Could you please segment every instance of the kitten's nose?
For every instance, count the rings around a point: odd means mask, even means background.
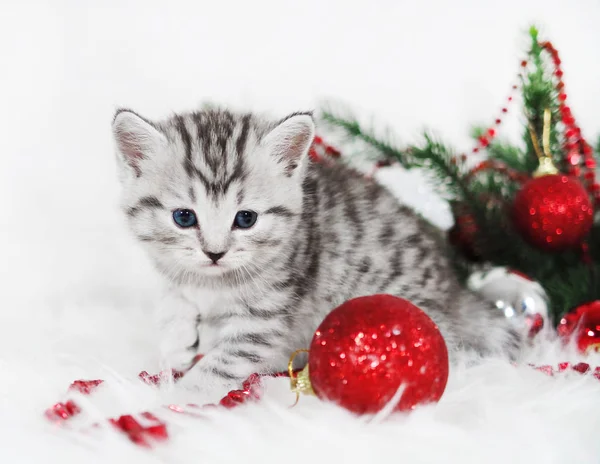
[[[212,261],[215,265],[226,253],[227,252],[218,252],[216,253],[203,250],[203,251]]]

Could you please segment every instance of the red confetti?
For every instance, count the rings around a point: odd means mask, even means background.
[[[65,403],[57,403],[45,411],[45,414],[48,419],[54,421],[66,420],[80,413],[80,408],[71,399]]]
[[[175,381],[181,378],[185,373],[175,370],[171,370],[170,372],[164,371],[158,374],[152,375],[145,371],[140,372],[138,376],[143,382],[150,385],[154,385],[159,386],[165,381]]]
[[[85,395],[89,394],[97,388],[101,384],[105,381],[101,380],[90,380],[86,381],[82,380],[76,380],[70,385],[69,390],[72,391],[77,391]]]
[[[109,419],[109,422],[118,429],[126,434],[131,441],[139,445],[149,447],[151,440],[159,441],[166,440],[168,436],[166,424],[157,419],[153,414],[145,412],[140,415],[154,424],[147,426],[142,426],[132,415],[125,415],[121,416],[117,419]]]
[[[587,375],[591,374],[596,380],[600,380],[600,366],[595,367],[593,371],[591,366],[587,363],[582,362],[572,365],[568,362],[562,362],[564,363],[559,363],[557,368],[549,365],[537,366],[529,364],[531,367],[550,376],[553,376],[557,373],[576,372],[582,375]]]

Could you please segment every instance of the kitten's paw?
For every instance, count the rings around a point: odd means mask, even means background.
[[[177,382],[177,386],[180,390],[180,394],[186,394],[191,395],[191,401],[198,404],[216,404],[231,390],[242,388],[241,382],[236,382],[232,380],[226,380],[211,374],[199,366],[195,366],[185,373],[183,377]]]
[[[160,346],[161,358],[168,368],[184,371],[190,368],[195,363],[199,344],[198,331],[196,327],[188,324],[178,324],[175,323],[164,326]]]
[[[177,350],[172,350],[169,352],[163,352],[162,357],[163,364],[169,369],[173,369],[177,371],[184,372],[191,368],[196,363],[196,349],[192,347]]]

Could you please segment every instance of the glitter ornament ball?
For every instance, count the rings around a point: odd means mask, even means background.
[[[512,216],[515,227],[531,245],[547,251],[563,251],[577,247],[582,241],[591,228],[593,220],[593,207],[587,192],[579,181],[575,178],[560,174],[542,176],[529,180],[516,195],[513,206]]]
[[[600,299],[592,302],[581,305],[562,317],[557,328],[559,335],[567,342],[573,340],[581,353],[588,353],[592,351],[600,351]]]
[[[401,384],[405,389],[394,410],[409,410],[420,404],[438,401],[445,390],[449,369],[448,352],[444,339],[434,322],[421,310],[406,300],[389,295],[374,295],[349,300],[332,311],[324,320],[315,333],[309,351],[308,371],[313,391],[320,399],[332,401],[357,414],[376,413],[393,400]]]

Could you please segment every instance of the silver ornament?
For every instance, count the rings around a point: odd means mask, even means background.
[[[489,270],[473,273],[469,278],[467,283],[469,288],[482,296],[486,300],[491,302],[509,319],[520,325],[525,325],[530,328],[539,327],[541,322],[545,328],[549,326],[548,314],[549,300],[546,293],[540,284],[519,273],[503,267],[496,267]]]

